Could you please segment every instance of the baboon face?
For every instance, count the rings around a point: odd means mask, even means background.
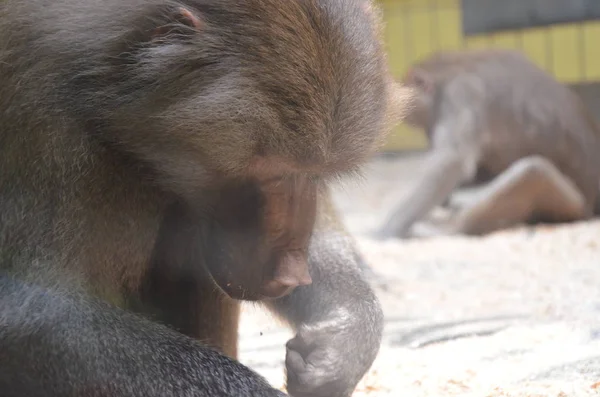
[[[292,291],[295,287],[312,283],[308,266],[308,246],[314,225],[316,213],[316,183],[301,176],[284,178],[276,177],[260,181],[256,180],[242,181],[221,187],[216,195],[218,204],[214,207],[214,216],[205,237],[206,264],[218,285],[231,297],[246,300],[256,300],[279,297]]]
[[[70,79],[77,92],[73,106],[102,132],[98,135],[154,168],[159,186],[179,195],[212,221],[214,235],[207,262],[216,281],[229,295],[246,297],[278,296],[311,281],[306,260],[308,242],[314,223],[318,186],[339,175],[354,171],[381,141],[387,110],[388,95],[386,63],[379,40],[376,15],[369,3],[363,0],[316,1],[230,0],[211,2],[189,0],[185,5],[147,11],[131,31],[125,32],[104,48],[104,56],[91,54],[90,68]],[[229,252],[236,244],[244,248],[235,253]]]

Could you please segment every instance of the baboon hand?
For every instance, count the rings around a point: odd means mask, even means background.
[[[357,319],[339,317],[334,320],[330,319],[317,324],[301,328],[295,337],[287,343],[286,365],[287,373],[287,389],[289,394],[294,397],[349,397],[372,362],[360,357],[365,346],[356,346],[363,343],[360,339],[361,324],[357,324]],[[377,351],[377,347],[367,347],[368,350]],[[370,344],[365,340],[365,345]]]

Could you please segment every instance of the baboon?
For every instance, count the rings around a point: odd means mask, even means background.
[[[406,196],[387,217],[385,222],[373,235],[380,238],[419,236],[413,225],[427,215],[435,207],[445,202],[456,187],[470,183],[482,186],[476,198],[462,208],[445,224],[429,227],[423,235],[446,234],[464,234],[479,235],[524,222],[564,222],[587,219],[598,211],[598,195],[600,175],[599,129],[581,101],[569,88],[561,84],[517,50],[492,50],[452,51],[437,53],[412,66],[404,80],[405,85],[414,91],[413,106],[407,109],[406,122],[425,131],[430,147],[422,175]]]
[[[353,244],[327,212],[328,184],[339,176],[354,174],[382,140],[390,108],[389,74],[381,43],[378,11],[368,0],[5,0],[0,3],[0,385],[3,396],[85,397],[190,396],[283,396],[260,376],[236,361],[239,300],[259,301],[289,323],[296,335],[286,346],[287,391],[295,397],[349,396],[374,360],[381,341],[383,317],[378,300],[360,273]]]

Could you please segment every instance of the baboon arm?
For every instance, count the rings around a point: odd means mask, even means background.
[[[457,150],[450,149],[433,149],[425,162],[425,167],[421,176],[413,187],[412,186],[388,216],[384,224],[376,233],[376,237],[382,238],[397,237],[406,237],[414,223],[426,216],[432,209],[443,202],[462,181],[469,177],[473,167],[465,163],[469,160],[462,157]]]
[[[288,390],[292,396],[349,396],[373,362],[379,350],[383,328],[383,314],[378,299],[363,277],[359,268],[357,252],[353,238],[345,232],[327,193],[320,197],[317,225],[311,242],[309,258],[310,272],[314,283],[296,289],[292,294],[268,304],[271,309],[288,321],[298,335],[288,343],[286,362],[288,374]]]
[[[83,296],[69,295],[27,284],[9,277],[0,275],[0,389],[5,397],[37,396],[46,397],[84,396],[95,397],[165,397],[184,396],[203,397],[256,396],[273,397],[286,395],[270,387],[263,379],[242,365],[175,332],[99,302],[90,301]]]

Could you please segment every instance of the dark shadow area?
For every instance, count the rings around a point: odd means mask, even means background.
[[[491,335],[503,330],[512,325],[519,320],[527,318],[523,316],[493,316],[495,317],[469,319],[423,325],[412,329],[408,333],[400,332],[400,335],[392,341],[392,345],[416,348],[421,348],[433,344],[470,337]]]
[[[466,36],[472,35],[520,29],[549,26],[555,24],[581,22],[600,19],[600,2],[596,0],[506,0],[502,1],[492,0],[462,0],[463,22],[463,31]]]

